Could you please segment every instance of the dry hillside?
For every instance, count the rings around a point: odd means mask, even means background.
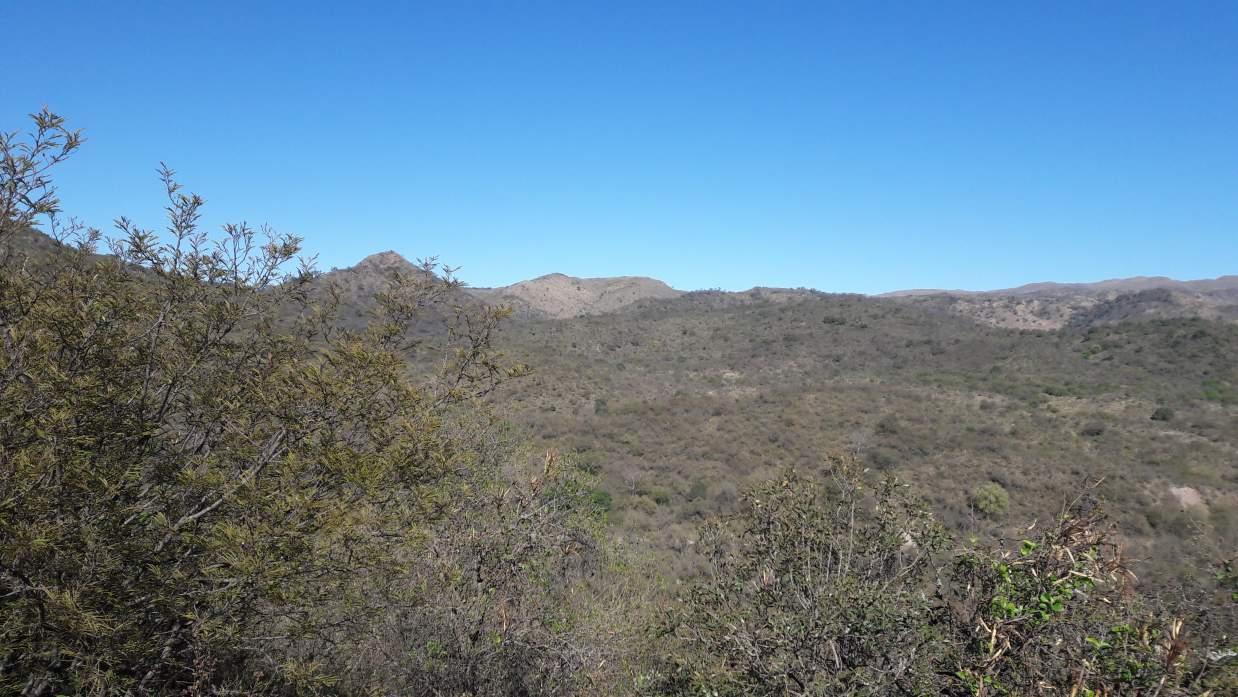
[[[674,298],[682,294],[659,280],[642,277],[581,278],[555,273],[500,288],[469,288],[471,294],[487,303],[512,305],[518,316],[530,318],[550,318],[559,319],[612,312],[641,300]]]

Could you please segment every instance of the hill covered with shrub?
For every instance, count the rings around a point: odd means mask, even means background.
[[[1238,361],[1238,324],[1190,316],[1065,325],[1057,330],[1011,330],[901,299],[810,293],[707,293],[645,303],[605,316],[508,324],[499,345],[536,371],[498,397],[502,409],[544,444],[578,453],[604,473],[616,522],[679,551],[695,538],[695,526],[709,514],[726,510],[742,487],[787,466],[806,467],[828,452],[852,452],[875,471],[892,472],[912,482],[949,525],[968,534],[1008,538],[1014,528],[1051,518],[1084,481],[1103,480],[1102,486],[1148,581],[1192,573],[1196,563],[1231,553],[1238,538]],[[978,490],[1005,491],[1000,511],[976,506]],[[1199,492],[1202,504],[1183,508],[1170,491],[1185,486]]]
[[[203,201],[161,170],[169,221],[159,234],[121,217],[112,236],[63,221],[50,172],[83,143],[59,116],[40,112],[29,135],[0,133],[0,695],[539,695],[1230,694],[1235,688],[1233,633],[1238,576],[1222,551],[1233,533],[1234,326],[1198,317],[1110,323],[1051,332],[1013,332],[893,300],[774,290],[637,300],[610,314],[511,322],[511,309],[482,303],[439,267],[380,253],[355,268],[320,274],[299,260],[299,239],[237,223],[210,234],[197,225]],[[1138,583],[1129,549],[1165,554],[1154,584]]]

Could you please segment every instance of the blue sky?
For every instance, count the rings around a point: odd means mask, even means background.
[[[303,236],[323,267],[350,265],[370,253],[391,248],[411,258],[437,254],[473,285],[499,285],[555,271],[584,276],[650,275],[684,289],[807,286],[832,291],[873,292],[912,287],[998,288],[1039,280],[1082,281],[1139,274],[1197,278],[1238,272],[1238,2],[909,3],[729,2],[314,3],[24,2],[2,0],[8,70],[0,94],[0,129],[17,130],[44,103],[85,130],[90,142],[59,175],[66,210],[99,227],[123,213],[150,227],[162,222],[156,167],[162,159],[207,200],[207,224],[246,220]]]

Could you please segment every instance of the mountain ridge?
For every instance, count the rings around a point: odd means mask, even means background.
[[[932,295],[1018,295],[1123,292],[1131,292],[1159,288],[1205,291],[1222,290],[1238,290],[1238,275],[1223,275],[1215,278],[1203,279],[1179,280],[1163,276],[1139,276],[1109,279],[1092,282],[1063,282],[1045,281],[1031,283],[1009,288],[986,290],[944,289],[904,289],[877,294],[877,297],[902,297]]]
[[[865,295],[888,298],[909,297],[932,295],[963,296],[988,295],[1045,295],[1137,292],[1143,290],[1162,288],[1202,292],[1238,290],[1238,274],[1226,274],[1219,277],[1181,280],[1165,276],[1133,276],[1082,282],[1039,281],[1006,288],[979,290],[956,288],[909,288]],[[516,294],[523,289],[561,283],[579,283],[592,285],[636,282],[668,290],[677,295],[690,291],[676,289],[660,279],[645,276],[631,275],[592,277],[580,277],[560,272],[551,272],[533,278],[521,280],[505,286],[487,287],[470,287],[469,291],[486,296]],[[389,250],[367,256],[351,268],[368,267],[390,268],[399,265],[415,268],[420,268],[395,251]],[[801,290],[788,287],[757,286],[750,289],[724,292],[746,293],[756,291],[778,291]]]
[[[905,289],[870,295],[875,298],[922,304],[929,309],[961,315],[981,323],[1007,328],[1036,330],[1055,329],[1072,322],[1098,323],[1126,319],[1151,319],[1190,315],[1238,322],[1238,273],[1214,278],[1179,280],[1163,276],[1139,276],[1078,283],[1036,282],[1010,288],[989,290]],[[576,277],[558,271],[499,287],[464,287],[463,296],[480,303],[511,306],[518,319],[560,319],[618,312],[642,301],[672,300],[695,292],[675,289],[659,279],[642,276]],[[368,255],[352,266],[329,270],[323,277],[344,284],[356,305],[365,305],[365,298],[382,289],[392,273],[425,273],[424,269],[392,249]],[[43,254],[60,244],[33,228],[9,241],[17,247]],[[759,287],[725,294],[781,299],[822,292],[801,288]],[[1169,294],[1148,294],[1159,289]]]
[[[1140,276],[1079,283],[1044,281],[1003,289],[985,290],[907,289],[875,294],[868,297],[925,304],[927,308],[959,315],[992,326],[1030,330],[1057,329],[1069,323],[1099,323],[1138,318],[1151,319],[1190,315],[1238,322],[1238,275],[1224,275],[1208,279],[1179,280],[1163,276]],[[642,276],[576,277],[558,271],[499,287],[464,287],[464,295],[481,303],[511,306],[517,319],[558,319],[609,314],[648,300],[670,300],[689,294],[658,279]],[[417,271],[421,268],[390,249],[366,257],[355,266],[333,272],[345,276],[375,277],[374,282],[394,271]],[[731,293],[777,298],[821,291],[763,286]]]

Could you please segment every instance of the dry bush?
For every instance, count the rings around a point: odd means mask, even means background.
[[[950,544],[929,515],[893,479],[871,484],[848,458],[835,459],[823,480],[791,473],[747,491],[738,514],[703,531],[702,541],[710,569],[681,599],[665,628],[677,645],[664,665],[646,684],[650,695],[867,695],[912,694],[987,695],[1024,694],[1101,695],[1131,694],[1186,695],[1233,688],[1235,662],[1225,657],[1225,637],[1204,619],[1201,601],[1193,599],[1191,619],[1131,593],[1130,577],[1101,510],[1086,496],[1073,503],[1052,527],[1020,543],[1018,550]]]

